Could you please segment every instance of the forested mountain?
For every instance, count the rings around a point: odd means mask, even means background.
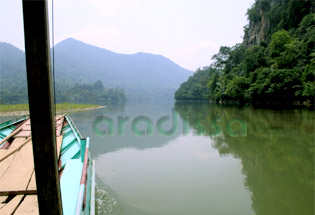
[[[112,87],[124,89],[127,98],[131,100],[144,99],[172,99],[175,91],[183,81],[185,81],[193,72],[182,68],[170,60],[160,55],[156,55],[145,53],[140,53],[128,55],[115,53],[110,51],[86,44],[73,39],[68,39],[56,45],[55,52],[56,76],[57,80],[74,80],[80,82],[94,82],[98,80],[103,81],[104,85],[108,87]]]
[[[27,103],[27,91],[26,78],[25,59],[24,52],[13,46],[9,44],[5,43],[0,43],[0,103],[10,103],[8,104],[17,103]],[[13,102],[14,99],[17,102]]]
[[[133,100],[144,99],[172,99],[175,91],[183,81],[185,81],[193,72],[182,68],[173,62],[163,56],[144,53],[139,53],[131,55],[119,54],[103,49],[83,43],[73,39],[68,39],[61,42],[55,46],[55,58],[56,94],[57,102],[69,102],[92,103],[123,101],[127,99]],[[26,73],[24,52],[9,44],[0,42],[0,103],[27,103],[27,98]]]
[[[175,94],[175,98],[181,100],[205,100],[209,99],[207,84],[211,78],[212,75],[215,74],[215,70],[213,68],[207,67],[208,68],[198,69],[194,75],[190,77],[189,78],[186,82],[182,83],[180,87],[176,92]]]
[[[232,47],[222,46],[217,54],[212,57],[214,61],[209,68],[200,69],[187,82],[182,84],[175,94],[176,100],[187,99],[200,99],[202,98],[218,102],[225,102],[229,101],[245,103],[298,103],[303,102],[310,103],[314,103],[315,83],[315,15],[314,13],[315,5],[314,1],[306,0],[297,1],[293,0],[284,1],[280,0],[256,0],[252,7],[247,11],[249,24],[244,27],[244,38],[243,42]],[[199,93],[200,89],[204,89],[207,85],[206,95],[200,96]],[[186,87],[188,82],[193,87],[189,88]],[[208,73],[208,76],[200,75],[200,73]]]
[[[27,90],[26,72],[25,63],[25,57],[24,52],[9,44],[5,43],[0,43],[0,104],[13,104],[28,103]],[[56,98],[58,103],[63,102],[81,103],[100,104],[106,104],[114,102],[123,102],[126,100],[124,91],[120,89],[105,88],[102,82],[99,80],[94,83],[79,83],[69,80],[58,80],[56,83]]]

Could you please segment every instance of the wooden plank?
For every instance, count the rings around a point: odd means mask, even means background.
[[[39,215],[38,207],[38,203],[37,196],[35,195],[27,195],[24,199],[23,201],[17,209],[14,214],[15,215]]]
[[[14,152],[16,148],[18,148],[25,139],[26,138],[16,138],[12,143],[9,149],[4,150],[0,150],[1,151],[0,158],[0,178],[2,177],[5,172],[6,172],[14,158],[16,154]],[[5,158],[6,156],[6,159],[1,159],[4,158]]]
[[[7,149],[0,149],[0,157],[2,157],[7,151]]]
[[[58,118],[56,122],[56,136],[60,136],[61,135],[62,127],[65,117],[64,116],[66,115],[63,115],[55,117]]]
[[[6,200],[8,196],[0,196],[0,209],[6,205],[6,203],[4,203]]]
[[[15,138],[12,143],[9,149],[12,150],[18,148],[23,142],[24,141],[27,139],[24,137],[20,137],[22,138]]]
[[[16,145],[12,146],[12,148],[10,147],[5,154],[0,157],[0,162],[1,162],[10,156],[14,153],[19,150],[26,144],[31,141],[31,137],[28,138],[24,141],[23,142]],[[18,139],[20,139],[19,137]]]
[[[8,158],[4,159],[1,163],[0,161],[0,180],[1,178],[5,173],[11,164],[14,159],[16,155],[16,153],[11,154]]]
[[[59,160],[59,154],[60,156],[61,147],[63,138],[62,134],[61,136],[57,137],[57,147],[56,145],[57,149],[57,157]]]
[[[6,200],[8,196],[0,196],[0,203],[2,203]]]
[[[37,188],[36,187],[35,172],[34,170],[31,177],[31,179],[28,185],[27,190],[36,190]]]
[[[16,155],[14,159],[11,163],[11,164],[5,173],[0,179],[0,191],[9,191],[22,190],[26,190],[27,186],[28,185],[31,178],[32,173],[34,169],[34,166],[32,150],[32,146],[31,142],[29,142],[23,147],[21,149]]]
[[[17,133],[14,137],[16,138],[19,137],[27,137],[31,136],[31,131],[29,130],[21,130],[21,131]]]
[[[16,196],[9,202],[3,206],[0,210],[0,214],[3,215],[12,215],[16,209],[19,205],[24,195],[18,195]]]
[[[31,131],[31,125],[25,125],[22,130],[23,131]]]

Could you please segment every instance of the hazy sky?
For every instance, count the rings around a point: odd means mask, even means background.
[[[246,11],[254,2],[254,0],[54,0],[55,43],[70,37],[119,53],[132,54],[138,52],[145,52],[159,54],[169,58],[184,68],[195,70],[199,67],[210,65],[212,55],[218,52],[220,45],[232,46],[242,41],[243,31],[243,26],[247,24]],[[22,0],[0,0],[0,41],[11,43],[24,51],[22,8]],[[51,13],[51,0],[49,0],[49,9]]]

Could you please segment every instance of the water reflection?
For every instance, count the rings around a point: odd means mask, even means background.
[[[97,214],[155,215],[153,214],[182,215],[202,214],[243,215],[288,215],[292,214],[314,215],[314,193],[315,113],[307,110],[272,110],[247,107],[220,106],[202,102],[165,103],[158,102],[154,103],[144,103],[128,104],[119,107],[113,106],[91,111],[70,113],[72,118],[83,136],[91,136],[91,154],[97,160],[98,194],[97,198],[104,205]],[[98,136],[93,129],[93,122],[99,116],[107,116],[114,120],[115,136]],[[132,121],[139,116],[147,116],[153,123],[153,135],[140,137],[135,134],[132,129]],[[169,136],[158,131],[157,122],[165,116],[170,116],[169,121],[162,126],[165,131],[171,131],[172,123],[173,108],[178,116],[178,129]],[[120,116],[128,116],[129,120],[125,127],[124,135],[119,135],[117,119]]]
[[[274,215],[301,214],[310,215],[314,214],[314,142],[315,138],[314,133],[314,121],[315,117],[314,112],[304,110],[276,111],[260,109],[255,109],[248,107],[243,108],[218,106],[205,103],[176,103],[175,108],[184,119],[199,133],[209,135],[214,142],[213,147],[217,149],[221,156],[226,156],[231,155],[242,160],[242,172],[246,177],[245,186],[249,188],[252,193],[252,207],[257,215]],[[241,135],[242,128],[237,125],[232,129],[239,133],[238,138],[233,137],[228,131],[229,124],[232,119],[239,119],[245,121],[247,129],[246,135]],[[219,135],[215,131],[214,122],[217,127],[222,129]],[[202,122],[204,132],[198,125],[197,121]]]
[[[79,129],[83,136],[90,136],[92,144],[91,149],[92,155],[96,158],[100,155],[110,152],[114,152],[121,149],[130,148],[140,149],[140,150],[152,148],[157,148],[161,147],[180,135],[181,130],[178,129],[170,135],[166,135],[156,126],[161,118],[169,117],[169,120],[163,122],[163,130],[167,131],[172,129],[172,109],[175,103],[171,102],[147,102],[145,103],[129,103],[123,108],[116,108],[116,106],[109,106],[103,109],[94,110],[86,112],[79,112],[71,113],[70,115]],[[152,133],[141,136],[136,132],[138,131],[146,130],[146,125],[141,118],[142,117],[148,118],[152,123]],[[112,120],[113,127],[111,135],[108,132],[108,126],[105,122],[104,117]],[[123,125],[123,132],[122,132],[120,120],[123,118],[128,119]],[[182,123],[179,119],[177,126],[178,128],[182,128]],[[135,125],[137,126],[136,131],[134,130],[135,121],[140,118],[140,121]],[[99,119],[98,129],[93,128],[98,119]]]

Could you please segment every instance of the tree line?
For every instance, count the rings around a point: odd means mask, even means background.
[[[92,84],[88,83],[74,83],[63,80],[59,80],[55,85],[54,93],[56,97],[56,103],[67,103],[90,104],[97,104],[101,105],[126,101],[125,93],[122,89],[108,88],[104,87],[103,83],[99,80]],[[10,81],[11,84],[4,88],[0,88],[0,104],[23,104],[28,103],[28,99],[27,88],[25,79],[20,79],[16,81]]]

